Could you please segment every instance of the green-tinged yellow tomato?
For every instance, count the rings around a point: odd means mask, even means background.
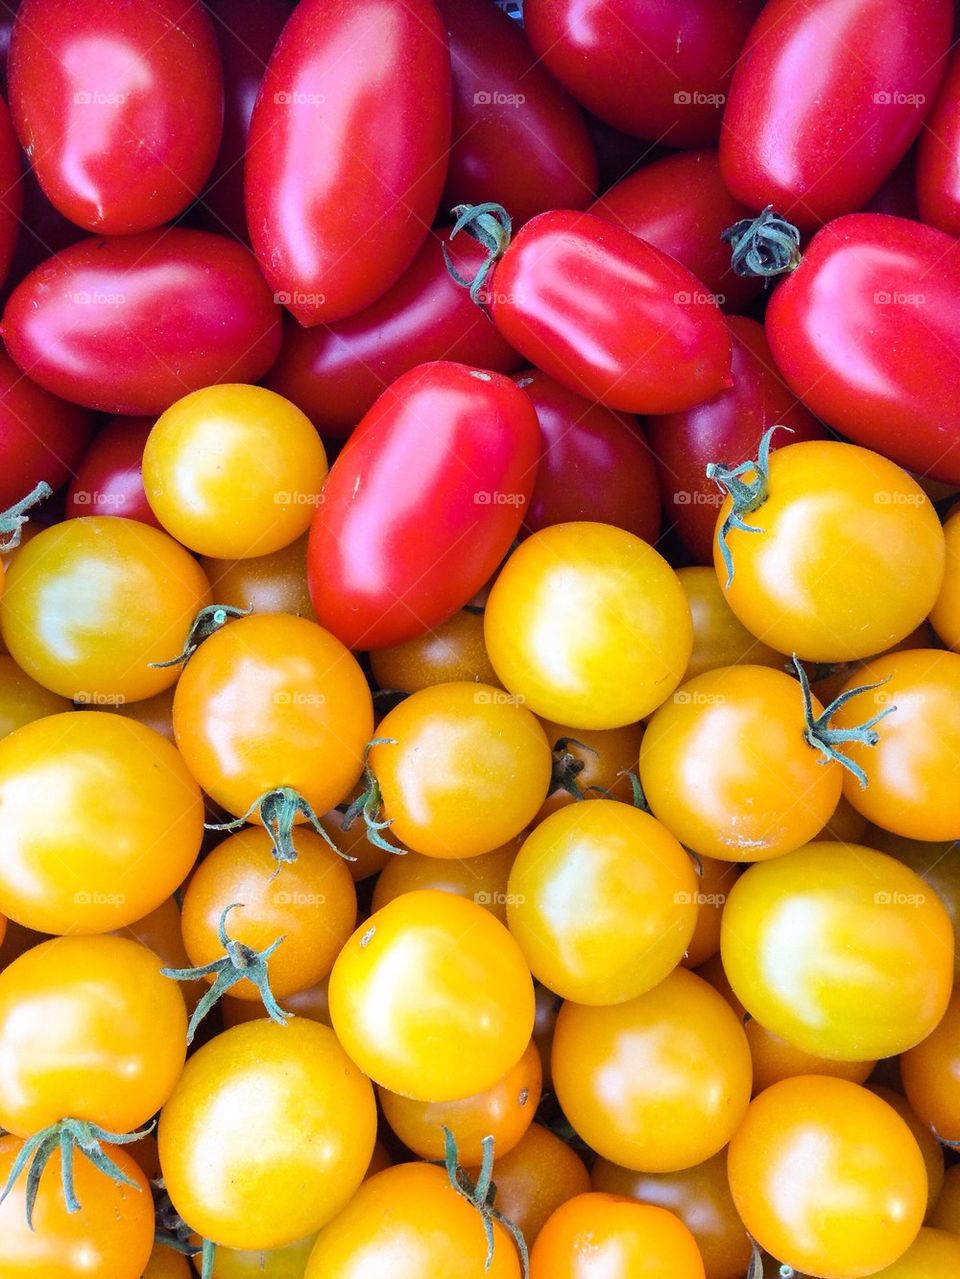
[[[858,1062],[891,1056],[912,1047],[930,1034],[945,1012],[953,981],[953,930],[946,912],[931,888],[899,861],[863,846],[821,842],[749,869],[732,889],[724,911],[721,942],[722,961],[735,995],[762,1025],[795,1046],[818,1056]]]
[[[297,1017],[283,1027],[267,1019],[236,1026],[209,1041],[189,1060],[178,1085],[161,1112],[158,1135],[161,1168],[174,1208],[200,1235],[226,1247],[246,1251],[272,1250],[296,1242],[323,1226],[349,1202],[366,1173],[376,1137],[376,1105],[371,1085],[347,1057],[330,1028]]]
[[[266,555],[289,545],[307,531],[327,472],[327,461],[323,443],[307,416],[287,399],[265,388],[243,384],[221,384],[194,391],[176,402],[161,415],[149,434],[143,456],[143,484],[149,504],[163,527],[182,544],[201,554],[227,560]]]
[[[784,670],[789,658],[770,647],[747,630],[730,608],[714,568],[698,565],[678,569],[677,574],[688,600],[693,624],[693,649],[684,678],[684,682],[708,671],[741,663]]]
[[[135,520],[109,516],[70,519],[42,531],[18,551],[7,573],[6,589],[0,602],[0,625],[9,652],[27,674],[53,692],[87,705],[100,706],[149,697],[177,682],[178,667],[151,667],[178,654],[197,612],[212,601],[209,583],[195,559],[166,533]]]
[[[748,1232],[773,1257],[799,1271],[829,1279],[861,1279],[897,1261],[916,1238],[926,1208],[927,1184],[923,1159],[909,1128],[889,1105],[859,1085],[835,1078],[803,1076],[776,1083],[756,1097],[729,1145],[728,1172],[734,1202]]]
[[[630,1000],[659,983],[680,962],[693,934],[697,915],[697,878],[691,858],[665,827],[649,814],[619,801],[602,800],[568,805],[543,820],[526,839],[511,870],[507,898],[508,925],[536,979],[561,996],[583,1004],[605,1005]]]
[[[741,1023],[726,1001],[706,981],[679,967],[655,988],[630,1001],[600,1008],[565,1002],[557,1019],[552,1052],[553,1085],[565,1115],[586,1144],[614,1163],[640,1171],[666,1172],[695,1166],[715,1154],[730,1140],[749,1104],[752,1063]]]
[[[577,522],[544,528],[526,539],[505,564],[493,586],[486,607],[484,633],[488,653],[502,683],[540,717],[579,728],[606,729],[636,723],[663,702],[678,685],[689,662],[693,640],[690,612],[682,586],[670,566],[651,546],[624,530],[592,522]]]
[[[530,1040],[534,1021],[533,983],[519,947],[502,924],[480,905],[453,894],[426,890],[404,894],[373,914],[350,938],[334,965],[329,988],[332,1025],[349,1056],[368,1076],[390,1091],[421,1101],[440,1102],[465,1098],[493,1087],[519,1060]]]
[[[73,709],[70,701],[39,684],[23,671],[11,657],[0,654],[0,740],[23,725],[52,714],[63,713]]]

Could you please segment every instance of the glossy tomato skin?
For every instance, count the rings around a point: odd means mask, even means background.
[[[960,995],[955,992],[941,1021],[927,1038],[903,1056],[901,1061],[903,1084],[912,1107],[923,1122],[931,1126],[942,1140],[952,1142],[960,1140],[960,1105],[957,1098],[957,1085],[960,1078]]]
[[[159,522],[150,507],[144,491],[142,475],[143,450],[153,422],[153,417],[133,418],[118,416],[104,424],[82,457],[67,492],[66,513],[67,517],[81,517],[93,514],[121,516],[160,528]]]
[[[308,0],[290,18],[269,62],[251,120],[245,164],[246,215],[253,245],[269,285],[305,327],[336,321],[364,309],[389,288],[410,264],[436,212],[443,183],[450,132],[450,63],[443,23],[430,0]],[[357,160],[357,156],[377,157],[375,165]]]
[[[623,131],[674,147],[702,146],[716,140],[730,75],[760,5],[758,0],[735,0],[719,5],[707,0],[688,0],[663,6],[654,0],[585,0],[529,0],[524,9],[525,27],[532,46],[552,74],[591,112]]]
[[[4,460],[0,472],[0,510],[6,510],[33,489],[41,479],[56,489],[66,480],[81,456],[91,434],[92,418],[86,410],[55,396],[24,375],[4,351],[0,351],[0,456]]]
[[[590,1189],[590,1179],[583,1161],[572,1148],[544,1126],[534,1122],[516,1147],[502,1157],[496,1157],[496,1205],[505,1216],[521,1229],[528,1246],[532,1246],[547,1219],[564,1202]],[[477,1169],[470,1173],[475,1177]]]
[[[20,220],[23,208],[22,164],[21,155],[6,101],[0,97],[0,284],[4,281],[11,266],[20,231]]]
[[[210,171],[220,140],[223,107],[221,65],[211,21],[200,1],[155,0],[148,6],[118,5],[109,0],[23,0],[13,29],[8,70],[12,110],[17,131],[45,192],[55,206],[76,223],[92,232],[124,235],[159,226],[181,212],[201,188]]]
[[[730,247],[721,239],[721,233],[738,220],[750,216],[750,210],[730,196],[721,176],[717,150],[701,149],[667,156],[643,167],[618,182],[590,206],[590,212],[619,225],[678,260],[718,297],[719,304],[727,311],[739,311],[757,297],[762,286],[760,279],[736,276],[730,265]]]
[[[441,208],[493,201],[507,206],[516,225],[551,208],[583,209],[593,197],[598,178],[596,156],[580,111],[535,57],[519,26],[485,0],[436,0],[449,36],[453,79],[452,146]]]
[[[733,465],[756,456],[757,446],[764,432],[777,423],[790,427],[793,433],[777,432],[772,441],[773,448],[804,440],[826,438],[825,430],[781,379],[761,324],[747,317],[731,316],[727,321],[733,351],[731,371],[733,386],[687,411],[651,417],[647,424],[649,444],[657,460],[661,491],[668,521],[675,526],[686,548],[700,564],[712,563],[715,527],[722,496],[717,485],[706,478],[705,469],[710,461]]]
[[[264,384],[292,401],[306,413],[323,436],[346,437],[390,384],[417,365],[438,359],[472,363],[478,368],[510,373],[524,363],[450,275],[442,251],[450,228],[428,232],[413,261],[397,282],[367,308],[336,323],[306,330],[288,316],[284,326],[280,353]],[[458,271],[469,278],[483,262],[484,250],[467,235],[446,246]]]
[[[187,393],[214,383],[255,381],[269,368],[280,346],[280,315],[249,251],[238,243],[207,232],[177,228],[160,235],[153,233],[109,239],[87,238],[45,262],[18,285],[8,301],[2,319],[4,339],[13,359],[45,388],[75,402],[112,413],[143,415],[159,413]]]
[[[377,401],[334,463],[315,514],[308,549],[308,573],[311,596],[318,620],[351,648],[379,649],[410,639],[452,616],[488,580],[516,535],[535,480],[541,437],[530,399],[506,377],[457,364],[436,361],[405,373]]]
[[[543,449],[533,492],[522,526],[526,534],[550,525],[579,520],[590,520],[620,527],[653,544],[660,529],[660,501],[652,455],[635,420],[587,400],[534,368],[517,373],[515,380],[534,404],[539,422]]]
[[[598,400],[609,408],[641,413],[664,413],[691,407],[729,385],[731,349],[719,308],[701,282],[675,260],[621,228],[589,214],[560,210],[539,215],[522,228],[495,269],[486,292],[491,317],[508,343],[549,376],[588,399]]]
[[[960,106],[960,55],[955,49],[951,55],[925,130],[918,144],[916,166],[916,193],[920,219],[954,237],[960,232]]]
[[[826,6],[808,1],[775,0],[765,6],[747,41],[745,53],[734,72],[721,132],[720,161],[725,181],[734,197],[757,210],[770,204],[802,229],[809,230],[829,219],[862,207],[906,153],[931,107],[941,77],[952,28],[953,7],[949,0],[832,0]]]
[[[704,1279],[704,1264],[694,1237],[680,1219],[670,1211],[621,1196],[590,1192],[572,1198],[555,1210],[540,1232],[531,1255],[530,1279],[604,1279],[605,1275],[621,1274],[636,1279],[655,1279],[667,1273],[675,1279]]]

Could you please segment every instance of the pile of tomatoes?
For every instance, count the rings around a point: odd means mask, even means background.
[[[9,0],[0,27],[0,1279],[958,1279],[960,1254],[960,411],[960,58],[949,0]]]

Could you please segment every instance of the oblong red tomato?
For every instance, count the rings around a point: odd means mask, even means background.
[[[954,236],[960,235],[960,49],[955,49],[948,60],[947,68],[925,130],[918,144],[916,155],[916,192],[920,216],[923,221]]]
[[[0,97],[0,285],[5,280],[12,263],[20,229],[20,221],[23,210],[23,195],[21,155],[6,102]]]
[[[460,609],[492,575],[516,535],[535,480],[541,435],[531,400],[509,379],[499,374],[449,362],[435,362],[405,373],[380,397],[345,445],[329,474],[313,522],[308,547],[308,584],[318,622],[354,650],[391,646],[426,632]]]
[[[443,25],[432,0],[302,0],[287,23],[268,65],[250,124],[245,177],[247,224],[261,267],[277,297],[306,326],[332,322],[362,310],[388,289],[408,267],[434,218],[443,186],[450,133],[450,62]]]
[[[722,179],[717,150],[709,149],[677,153],[647,165],[612,186],[590,208],[590,212],[620,226],[676,259],[700,280],[726,310],[738,311],[758,295],[762,286],[760,279],[737,276],[730,266],[730,248],[720,237],[731,224],[750,215],[750,210],[731,197]]]
[[[766,333],[775,361],[788,385],[816,415],[845,436],[911,469],[954,483],[960,482],[960,244],[944,233],[910,220],[881,214],[858,213],[839,218],[823,227],[808,245],[799,266],[775,289],[766,313]]]
[[[108,0],[22,0],[12,32],[8,69],[10,98],[15,127],[43,189],[55,207],[86,230],[107,234],[128,234],[156,227],[180,213],[202,188],[216,157],[222,122],[222,86],[220,61],[211,21],[200,0],[152,0],[144,4],[123,4]]]
[[[296,404],[325,436],[346,437],[383,391],[403,373],[421,363],[442,359],[510,373],[523,363],[462,289],[452,280],[441,250],[450,228],[429,232],[410,267],[390,290],[365,310],[329,326],[307,329],[292,321],[285,324],[280,353],[264,384]],[[460,274],[474,274],[485,254],[474,240],[462,235],[446,247]]]
[[[625,132],[675,147],[702,146],[716,141],[731,72],[763,0],[589,0],[525,0],[523,24],[535,52],[549,70],[589,111]]]
[[[65,514],[69,518],[97,515],[111,515],[137,520],[157,528],[161,527],[146,498],[142,476],[143,453],[147,438],[154,423],[154,418],[115,417],[105,423],[81,458],[68,489]]]
[[[758,19],[735,70],[725,111],[720,144],[720,162],[726,184],[735,197],[757,211],[769,204],[801,228],[809,230],[832,217],[861,208],[901,159],[921,128],[942,75],[953,23],[953,0],[769,0]]]
[[[42,263],[13,290],[2,315],[3,336],[11,357],[41,385],[68,400],[113,413],[137,415],[158,414],[188,392],[222,381],[254,382],[270,368],[280,346],[280,314],[249,250],[233,240],[203,231],[175,228],[160,234],[150,231],[137,236],[85,239]]]
[[[0,350],[0,511],[5,511],[32,490],[43,479],[55,490],[65,481],[86,447],[92,428],[92,416],[87,410],[54,396],[24,375],[4,351]]]
[[[436,0],[449,36],[453,79],[452,138],[447,179],[440,207],[446,210],[460,204],[495,201],[508,207],[517,226],[536,214],[555,208],[585,209],[593,197],[598,179],[596,156],[579,108],[547,73],[535,57],[520,28],[488,0]]]
[[[731,343],[720,311],[707,288],[680,263],[619,227],[587,213],[559,210],[537,216],[522,227],[497,264],[483,291],[491,316],[504,339],[539,369],[587,399],[600,401],[608,407],[636,413],[665,413],[689,407],[711,397],[729,383]]]
[[[826,438],[825,430],[779,376],[762,325],[745,317],[730,317],[727,322],[733,342],[732,387],[710,400],[683,413],[649,417],[647,424],[649,444],[656,458],[662,496],[669,524],[675,525],[681,539],[698,564],[712,564],[715,525],[724,494],[705,474],[707,463],[719,461],[731,466],[755,457],[758,444],[765,431],[777,423],[790,427],[795,434],[777,433],[772,440],[772,448],[804,440]]]
[[[618,526],[653,544],[660,530],[660,501],[654,460],[636,420],[586,400],[534,368],[518,374],[514,379],[533,403],[540,424],[542,449],[536,480],[522,525],[526,534],[554,524],[585,520]]]

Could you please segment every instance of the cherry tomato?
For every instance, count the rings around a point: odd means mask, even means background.
[[[597,1159],[591,1173],[591,1185],[595,1191],[627,1197],[668,1210],[677,1216],[692,1233],[702,1256],[706,1279],[741,1279],[750,1261],[751,1245],[731,1198],[726,1170],[726,1152],[722,1151],[695,1167],[671,1173],[651,1174],[636,1173],[619,1167],[602,1158]]]
[[[23,725],[52,714],[62,713],[73,709],[69,701],[37,683],[24,672],[10,656],[0,655],[0,740]]]
[[[768,667],[783,671],[789,659],[759,640],[746,629],[729,607],[714,568],[704,566],[692,566],[677,569],[677,575],[688,599],[693,625],[693,650],[684,678],[684,683],[710,671],[739,664]]]
[[[648,422],[649,444],[657,460],[661,490],[669,521],[675,524],[683,544],[699,564],[711,564],[716,520],[723,498],[718,486],[705,476],[707,463],[719,461],[731,466],[755,456],[758,442],[768,429],[777,424],[788,426],[793,433],[777,432],[772,439],[772,447],[825,437],[825,431],[783,382],[778,373],[762,327],[754,320],[732,315],[727,321],[733,347],[732,375],[734,385],[689,411],[653,417]]]
[[[546,736],[535,716],[505,692],[485,685],[465,682],[435,685],[410,695],[381,720],[376,735],[385,742],[371,750],[369,762],[379,784],[383,818],[391,823],[389,834],[411,849],[436,858],[468,858],[497,849],[519,834],[535,817],[549,788],[552,759]]]
[[[518,27],[484,0],[437,0],[449,36],[453,78],[452,139],[447,176],[440,207],[447,209],[460,204],[493,201],[506,205],[518,224],[550,208],[585,209],[597,186],[597,163],[590,138],[577,106],[543,68]]]
[[[875,824],[909,839],[952,840],[960,837],[960,796],[955,788],[960,769],[957,751],[960,746],[960,655],[933,649],[918,649],[885,655],[868,663],[849,683],[883,684],[871,695],[878,708],[890,710],[879,729],[880,739],[875,749],[852,744],[848,754],[864,769],[868,784],[864,790],[844,778],[844,793],[855,809]],[[849,726],[855,712],[849,704],[836,715],[835,723],[840,727]]]
[[[431,0],[360,0],[331,7],[326,0],[305,0],[291,16],[268,63],[251,121],[244,163],[247,224],[261,268],[277,297],[305,327],[336,321],[362,310],[393,285],[411,262],[435,214],[444,179],[450,134],[450,64],[442,22]],[[356,156],[376,156],[376,164],[358,163]]]
[[[83,455],[67,491],[66,515],[73,518],[94,515],[120,516],[158,527],[159,522],[150,507],[144,492],[142,474],[143,450],[153,422],[152,418],[127,418],[118,416],[113,418],[99,430],[94,440]]]
[[[647,813],[613,800],[568,805],[541,822],[525,841],[510,872],[507,902],[508,924],[536,979],[564,998],[591,1005],[607,1005],[630,1000],[655,986],[678,965],[692,937],[697,915],[697,878],[690,857],[665,827]]]
[[[345,798],[360,774],[364,747],[374,731],[370,693],[358,664],[336,638],[311,621],[278,613],[235,619],[202,643],[180,676],[174,701],[174,727],[177,743],[193,776],[214,800],[236,816],[242,816],[265,793],[279,787],[293,787],[320,815]]]
[[[390,851],[371,842],[367,837],[367,827],[363,821],[354,820],[348,830],[344,830],[343,824],[350,802],[362,793],[362,785],[356,787],[342,803],[322,816],[321,824],[341,852],[354,860],[348,860],[347,865],[355,882],[359,882],[376,874],[392,861],[394,856]]]
[[[960,650],[960,510],[953,510],[944,523],[944,533],[946,548],[946,558],[945,571],[940,593],[930,613],[930,623],[945,646],[955,651]]]
[[[729,1148],[728,1171],[734,1201],[748,1231],[761,1246],[786,1265],[833,1279],[860,1279],[897,1260],[915,1239],[925,1211],[927,1187],[923,1159],[909,1128],[889,1105],[863,1088],[848,1081],[817,1076],[806,1076],[782,1081],[765,1090],[752,1103]]]
[[[328,977],[314,985],[286,996],[284,1000],[284,1009],[297,1017],[319,1022],[330,1027],[328,996]],[[227,993],[220,1001],[223,1024],[225,1029],[250,1021],[264,1019],[269,1016],[262,1002],[236,998]]]
[[[87,705],[110,705],[151,696],[175,683],[177,667],[158,668],[150,666],[177,654],[198,610],[210,602],[210,588],[205,575],[187,551],[165,533],[136,521],[108,515],[64,521],[44,530],[19,552],[7,573],[6,588],[0,603],[0,624],[9,653],[29,675],[53,691]]]
[[[931,1130],[917,1115],[904,1095],[894,1089],[878,1085],[871,1085],[869,1090],[889,1104],[905,1122],[916,1140],[925,1164],[928,1190],[926,1220],[939,1197],[943,1186],[945,1174],[943,1146]]]
[[[10,113],[5,100],[0,97],[0,284],[5,280],[10,269],[18,239],[23,211],[23,194],[21,157]]]
[[[290,402],[264,388],[240,384],[225,384],[196,391],[176,402],[162,414],[149,435],[143,455],[143,481],[148,502],[163,527],[181,543],[199,554],[225,559],[241,559],[264,555],[286,547],[307,531],[328,470],[324,446],[308,418]]]
[[[381,689],[412,693],[440,683],[470,681],[495,686],[498,682],[484,644],[483,631],[483,610],[468,606],[424,634],[394,646],[377,650],[370,655],[371,670]]]
[[[894,857],[912,869],[934,889],[948,913],[954,927],[955,939],[960,933],[960,862],[952,842],[933,842],[907,839],[876,827],[864,831],[865,837],[858,841]],[[955,952],[955,984],[960,981],[960,947]]]
[[[714,540],[714,562],[729,605],[747,629],[780,652],[795,652],[804,660],[828,662],[864,658],[897,644],[927,616],[937,597],[946,564],[943,532],[932,504],[914,480],[891,461],[869,450],[834,441],[811,441],[780,448],[770,456],[763,503],[745,521],[760,532],[732,529],[726,538],[733,564],[733,579],[723,556],[720,535]],[[732,507],[728,496],[718,515],[718,534]],[[861,713],[855,703],[848,707],[850,717]]]
[[[960,1263],[960,1239],[946,1231],[924,1227],[904,1254],[888,1268],[876,1273],[872,1279],[950,1279],[957,1274]]]
[[[218,603],[257,613],[287,613],[315,620],[309,597],[306,572],[307,536],[303,535],[287,546],[265,555],[241,559],[220,559],[201,557],[201,566],[210,582],[214,597]]]
[[[175,689],[171,687],[152,697],[135,702],[124,702],[102,708],[106,711],[133,719],[163,736],[171,743],[175,743],[172,718],[173,699]]]
[[[843,767],[835,760],[827,760],[806,740],[804,706],[799,683],[784,672],[758,666],[744,665],[711,670],[684,684],[649,720],[640,749],[639,772],[641,786],[653,812],[680,841],[697,853],[727,861],[761,861],[790,852],[816,836],[834,812],[843,786]],[[814,716],[820,716],[823,707],[814,701]]]
[[[746,53],[737,64],[724,111],[720,145],[722,174],[733,196],[756,210],[771,204],[805,230],[863,206],[904,155],[921,128],[942,75],[952,29],[952,6],[949,0],[835,0],[826,16],[816,5],[774,0],[765,6],[747,40]]]
[[[255,1252],[216,1248],[211,1279],[303,1279],[304,1271],[316,1239],[316,1232],[303,1239],[281,1248]]]
[[[692,625],[686,599],[675,573],[655,550],[626,531],[596,523],[576,522],[544,528],[523,542],[501,571],[488,598],[484,621],[486,647],[501,682],[536,714],[576,728],[609,729],[635,723],[668,697],[680,682],[692,650]]]
[[[448,245],[450,226],[428,232],[413,261],[396,283],[366,308],[340,321],[308,330],[287,316],[279,356],[264,383],[299,406],[325,436],[346,437],[392,382],[419,364],[437,360],[471,363],[479,369],[510,373],[523,363],[450,275],[443,253],[445,247],[460,275],[474,274],[484,261],[484,252],[474,240],[461,236]]]
[[[155,909],[142,918],[116,930],[116,935],[136,942],[152,951],[163,963],[165,968],[186,968],[190,963],[183,941],[181,923],[181,910],[176,898],[172,896],[167,898]],[[188,1012],[192,1013],[207,988],[205,982],[199,980],[191,982],[179,982],[179,988]],[[139,1143],[132,1153],[138,1157],[145,1147]],[[146,1167],[144,1160],[139,1161]]]
[[[191,1057],[177,1086],[161,1112],[158,1130],[161,1168],[174,1208],[201,1236],[235,1249],[258,1251],[292,1244],[321,1227],[347,1204],[362,1181],[373,1150],[376,1132],[376,1110],[372,1087],[348,1059],[330,1028],[298,1017],[282,1027],[266,1019],[234,1027],[213,1039]]]
[[[88,231],[122,235],[157,227],[178,215],[199,192],[211,169],[219,146],[223,112],[221,67],[211,21],[202,4],[154,0],[147,9],[113,5],[109,0],[74,0],[66,14],[56,0],[23,0],[13,29],[9,61],[10,100],[17,131],[43,189],[55,207]]]
[[[703,285],[682,264],[618,226],[588,213],[558,210],[541,214],[523,226],[512,241],[501,232],[496,265],[483,284],[482,297],[497,328],[510,345],[549,376],[585,398],[602,402],[609,408],[638,413],[667,413],[689,408],[730,386],[731,343],[718,307]]]
[[[543,726],[554,753],[554,786],[542,805],[537,818],[538,822],[559,809],[575,802],[574,790],[584,799],[609,798],[629,802],[633,801],[633,787],[628,773],[635,770],[644,727],[639,723],[614,729],[598,730],[575,729],[549,721],[543,721]]]
[[[55,397],[25,376],[4,351],[0,351],[0,455],[4,459],[0,474],[0,509],[5,511],[31,491],[40,480],[45,480],[54,489],[60,488],[80,458],[91,434],[91,416],[86,410]]]
[[[143,1279],[194,1279],[195,1274],[187,1257],[167,1246],[157,1243],[154,1247],[146,1267],[143,1272]]]
[[[186,394],[214,383],[255,381],[271,366],[280,345],[279,313],[249,251],[239,243],[207,232],[178,228],[113,239],[87,238],[44,262],[15,287],[1,317],[4,339],[11,358],[44,388],[67,399],[111,413],[156,415]]]
[[[762,285],[758,278],[736,276],[731,267],[729,247],[720,236],[734,222],[751,215],[749,209],[732,198],[722,181],[717,150],[708,149],[677,153],[654,161],[616,183],[589,207],[591,212],[622,227],[680,261],[727,310],[738,311],[756,298]],[[683,191],[682,199],[677,198],[678,189]]]
[[[697,869],[697,885],[694,897],[698,908],[695,929],[681,963],[688,968],[695,969],[719,952],[721,932],[722,915],[727,895],[739,876],[741,869],[738,865],[707,857],[700,857]]]
[[[954,1164],[945,1171],[943,1188],[929,1219],[929,1225],[954,1235],[960,1234],[960,1176],[960,1165]]]
[[[353,1061],[381,1086],[418,1101],[443,1102],[467,1097],[492,1087],[520,1059],[531,1037],[534,1017],[533,985],[521,952],[504,927],[478,904],[445,892],[418,891],[403,895],[372,915],[352,936],[336,961],[330,980],[330,1011],[335,1032]]]
[[[953,237],[905,218],[863,212],[834,220],[811,240],[798,267],[776,289],[767,308],[765,327],[774,359],[785,381],[810,410],[846,436],[910,468],[950,482],[960,482],[960,251]],[[845,174],[847,165],[833,171]]]
[[[83,1210],[73,1213],[67,1211],[61,1188],[61,1156],[55,1151],[40,1182],[31,1230],[27,1225],[25,1210],[25,1178],[19,1178],[0,1207],[0,1266],[5,1279],[140,1279],[150,1258],[154,1236],[154,1215],[149,1183],[127,1149],[111,1146],[108,1156],[135,1185],[116,1184],[93,1167],[83,1155],[74,1160],[75,1191]],[[24,1143],[9,1135],[0,1137],[0,1179],[5,1182]]]
[[[766,1028],[807,1052],[839,1060],[862,1061],[891,1056],[920,1042],[937,1024],[947,1007],[953,978],[953,930],[943,906],[921,878],[893,858],[856,844],[814,843],[789,855],[749,868],[732,889],[724,911],[721,946],[723,964],[735,994]]]
[[[525,28],[536,54],[581,103],[600,118],[626,132],[674,147],[699,146],[716,140],[732,70],[760,5],[757,0],[737,0],[718,6],[706,0],[683,0],[665,7],[652,0],[585,0],[528,0],[524,10]]]
[[[373,891],[372,910],[378,910],[404,893],[424,889],[435,889],[468,898],[485,908],[505,925],[509,873],[522,841],[522,835],[488,853],[464,859],[427,856],[411,851],[399,856],[390,856],[378,877]]]
[[[945,1015],[920,1043],[904,1054],[901,1060],[901,1074],[904,1088],[913,1110],[923,1121],[931,1126],[940,1139],[952,1142],[960,1140],[960,1106],[958,1102],[958,1081],[960,1077],[960,996],[955,992],[951,998]]]
[[[534,488],[522,525],[527,534],[550,525],[576,520],[593,520],[622,528],[653,544],[660,531],[660,500],[652,455],[635,420],[586,400],[533,368],[516,375],[515,379],[534,403],[540,425],[542,452]]]
[[[553,1081],[558,1100],[574,1129],[597,1153],[623,1167],[650,1172],[668,1172],[697,1165],[718,1152],[730,1140],[749,1103],[751,1079],[750,1053],[740,1021],[724,999],[702,979],[678,967],[659,985],[629,1002],[598,1008],[565,1002],[558,1016],[552,1054]]]
[[[308,552],[310,590],[318,620],[352,648],[382,648],[416,637],[451,616],[488,580],[516,536],[534,482],[541,441],[536,415],[528,398],[507,377],[443,361],[421,366],[400,377],[376,402],[334,463],[315,514]],[[429,448],[425,446],[424,423],[429,423]]]
[[[0,806],[5,816],[0,828],[0,911],[28,927],[52,933],[99,933],[139,920],[172,894],[193,866],[202,840],[203,807],[199,790],[177,751],[158,734],[128,719],[106,712],[70,712],[43,718],[18,729],[0,742]]]
[[[423,1163],[405,1163],[381,1172],[366,1181],[347,1206],[318,1236],[303,1279],[327,1279],[335,1275],[389,1275],[394,1279],[520,1279],[520,1265],[511,1238],[500,1222],[493,1222],[494,1247],[489,1267],[485,1267],[488,1246],[478,1211],[450,1186],[445,1170]]]
[[[960,168],[957,161],[957,147],[960,140],[960,57],[954,49],[949,57],[940,87],[916,150],[916,195],[920,220],[954,236],[960,232]]]
[[[677,1279],[704,1279],[704,1264],[693,1235],[677,1216],[665,1209],[632,1201],[625,1197],[591,1192],[574,1197],[556,1209],[541,1230],[531,1254],[530,1279],[604,1279],[605,1275],[621,1273],[636,1279],[657,1279],[666,1273]]]

